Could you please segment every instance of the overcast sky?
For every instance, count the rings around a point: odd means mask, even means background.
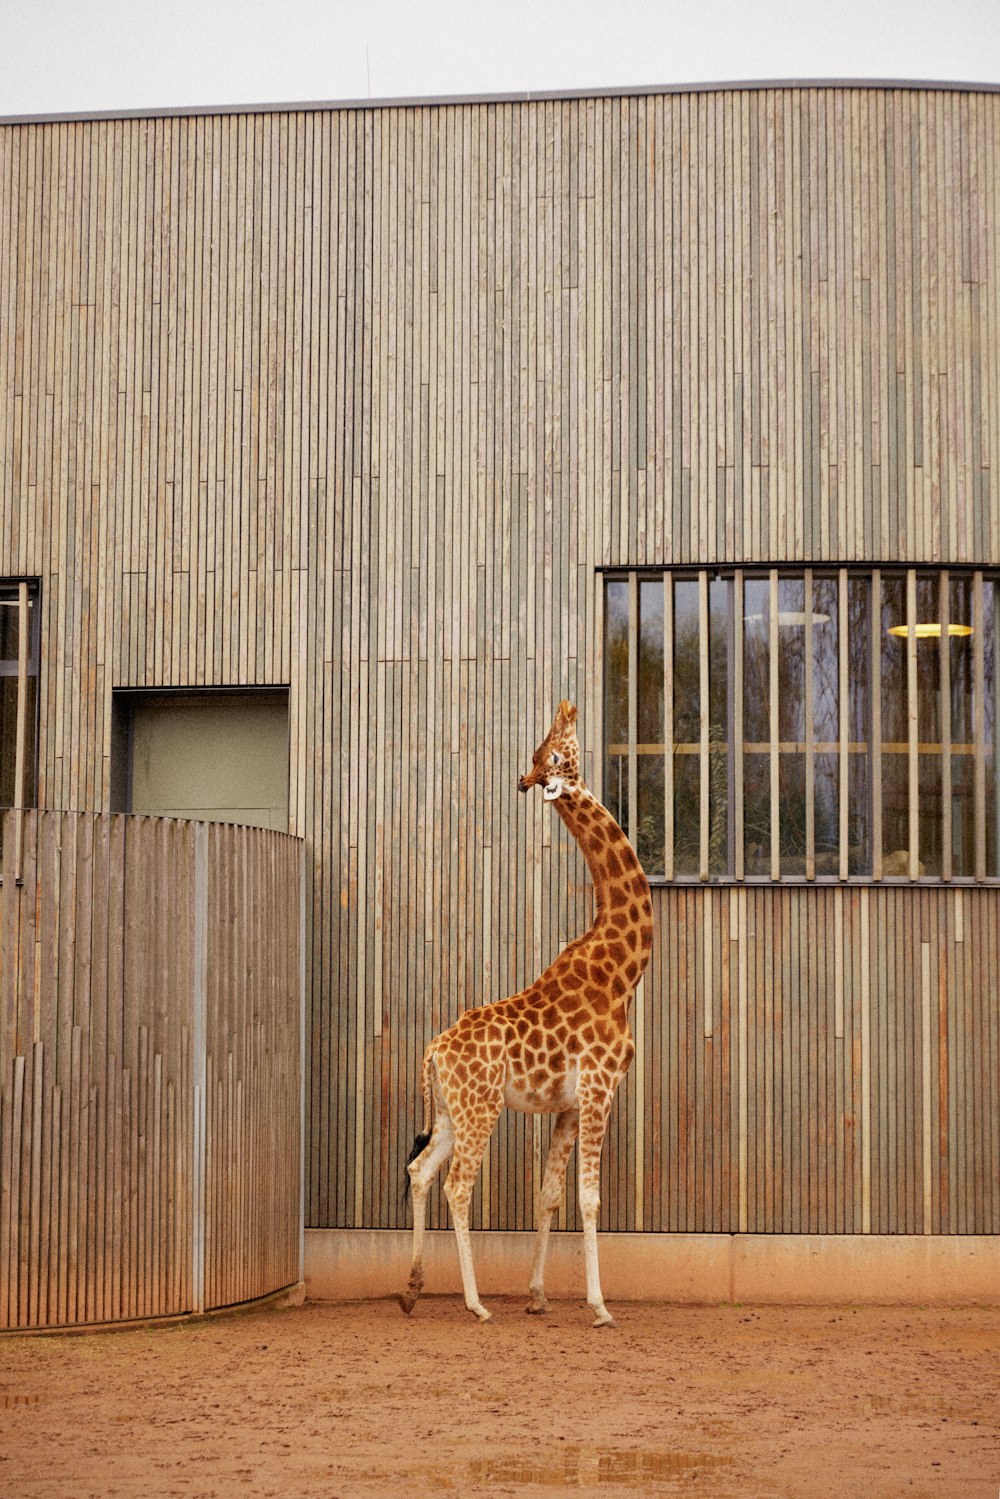
[[[708,0],[575,0],[473,0],[448,4],[436,0],[155,0],[0,0],[0,116],[257,103],[605,88],[705,81],[799,78],[899,78],[1000,83],[1000,2],[988,0],[744,0],[742,4]]]

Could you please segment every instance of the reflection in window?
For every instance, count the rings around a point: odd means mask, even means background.
[[[663,649],[664,641],[663,580],[643,581],[639,586],[638,740],[643,752],[637,756],[637,787],[638,805],[636,837],[639,856],[648,874],[663,875],[665,868],[664,829],[664,757],[659,745],[662,740],[664,677]],[[648,752],[653,745],[656,752]]]
[[[766,578],[747,578],[744,589],[743,707],[744,841],[744,869],[748,876],[766,876],[770,870],[771,813],[769,756],[770,752],[770,638],[769,583]]]
[[[880,637],[881,658],[880,669],[882,737],[881,752],[882,776],[882,827],[883,873],[887,876],[906,876],[909,872],[909,837],[907,679],[907,635],[906,585],[904,575],[882,574],[882,627]]]
[[[1000,837],[998,833],[998,815],[1000,811],[1000,734],[998,730],[998,698],[1000,694],[1000,580],[984,580],[984,729],[986,872],[988,877],[1000,877]]]
[[[38,621],[37,590],[33,584],[0,583],[0,812],[16,808],[29,808],[35,806],[37,793],[36,742],[38,653],[37,644]]]
[[[943,807],[941,693],[941,633],[929,634],[915,628],[917,667],[918,804],[920,808],[918,857],[920,874],[942,875]],[[940,587],[937,577],[921,576],[916,579],[916,622],[937,621],[939,617]]]
[[[813,581],[812,614],[812,693],[814,749],[814,843],[816,875],[836,876],[839,872],[840,757],[838,751],[840,716],[839,589],[836,577],[816,576]]]
[[[709,794],[708,872],[710,877],[725,876],[732,867],[734,818],[731,814],[730,743],[733,730],[731,704],[731,658],[734,590],[731,579],[716,579],[709,581]]]
[[[847,581],[847,626],[844,639],[837,637],[838,653],[842,651],[842,678],[846,682],[848,754],[847,760],[848,804],[847,817],[847,871],[850,876],[870,874],[871,870],[871,769],[868,747],[871,719],[871,687],[869,666],[871,657],[871,587],[869,578],[849,575]]]
[[[804,876],[806,872],[806,813],[805,690],[806,686],[804,584],[801,578],[781,578],[778,583],[777,645],[778,661],[779,817],[780,872],[784,876]]]
[[[972,578],[953,575],[949,581],[949,603],[948,666],[950,708],[951,808],[951,862],[953,875],[973,877],[975,872],[975,775],[973,710],[974,697],[973,602]]]
[[[649,874],[687,879],[831,879],[871,876],[901,879],[1000,878],[997,826],[1000,790],[997,708],[1000,680],[1000,580],[980,573],[889,570],[876,575],[845,569],[665,573],[662,577],[612,578],[606,583],[606,800],[627,829],[630,785],[638,801],[632,833]],[[876,745],[870,744],[875,710],[880,724]],[[630,661],[635,697],[629,706]]]
[[[628,747],[629,735],[628,712],[629,650],[629,584],[625,581],[610,581],[605,589],[605,694],[604,715],[607,750],[604,781],[606,804],[622,828],[629,830],[628,785]]]
[[[696,579],[677,579],[673,586],[674,620],[673,626],[674,656],[673,689],[675,874],[698,876],[699,868],[701,793],[699,756],[701,707],[700,696],[700,645],[698,583]]]

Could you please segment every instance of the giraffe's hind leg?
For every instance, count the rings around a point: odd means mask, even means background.
[[[469,1208],[474,1184],[492,1131],[503,1105],[502,1090],[498,1087],[494,1097],[481,1098],[474,1118],[466,1117],[456,1131],[456,1143],[454,1155],[444,1190],[450,1206],[456,1237],[466,1307],[483,1323],[492,1320],[490,1312],[483,1306],[479,1298],[474,1268],[469,1227]]]
[[[423,1265],[422,1261],[427,1199],[431,1185],[438,1171],[454,1150],[454,1133],[450,1117],[441,1100],[437,1098],[434,1123],[430,1140],[425,1148],[408,1166],[413,1196],[413,1247],[411,1271],[407,1289],[400,1299],[403,1310],[409,1315],[423,1287]]]
[[[574,1109],[559,1114],[553,1133],[548,1154],[540,1197],[539,1209],[540,1213],[534,1258],[529,1285],[530,1300],[526,1310],[530,1313],[544,1313],[550,1309],[544,1290],[544,1271],[551,1221],[560,1200],[567,1165],[579,1129],[579,1112]]]

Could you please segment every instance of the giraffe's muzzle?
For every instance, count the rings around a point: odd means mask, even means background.
[[[517,786],[520,793],[526,793],[529,789],[529,787],[524,776],[521,776],[518,781]]]

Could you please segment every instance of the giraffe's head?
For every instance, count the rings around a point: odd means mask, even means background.
[[[564,699],[560,704],[554,721],[546,737],[534,752],[532,767],[528,773],[519,779],[518,790],[526,793],[532,786],[541,785],[545,800],[553,800],[583,785],[580,773],[580,752],[576,729],[577,709]]]

